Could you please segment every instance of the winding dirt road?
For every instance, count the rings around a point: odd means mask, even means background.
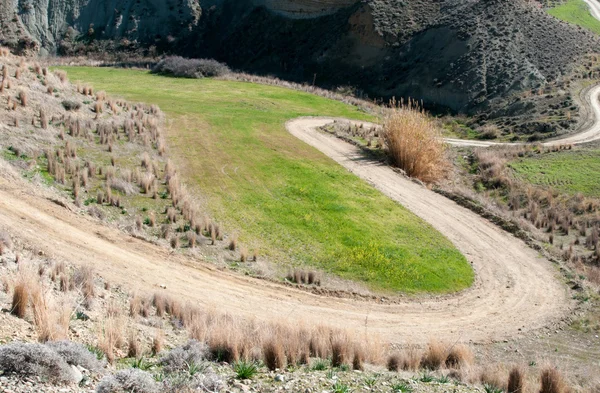
[[[388,167],[365,159],[357,148],[334,137],[320,133],[315,129],[332,119],[304,118],[287,122],[288,131],[315,147],[424,219],[449,238],[471,263],[476,273],[476,282],[472,288],[460,294],[444,298],[422,298],[398,304],[385,304],[320,296],[294,289],[217,270],[209,265],[172,253],[168,250],[125,235],[119,230],[107,227],[86,216],[77,215],[29,191],[28,185],[0,178],[0,227],[40,249],[50,256],[78,263],[92,263],[106,279],[130,289],[145,292],[162,284],[166,285],[168,292],[181,298],[234,313],[261,319],[311,322],[375,333],[392,342],[424,343],[432,337],[440,337],[450,340],[485,342],[507,338],[554,323],[566,315],[572,305],[567,288],[562,285],[555,267],[523,243],[470,211],[439,195],[401,176]]]

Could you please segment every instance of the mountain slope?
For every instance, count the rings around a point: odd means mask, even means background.
[[[598,38],[591,33],[560,21],[547,14],[538,3],[524,0],[409,0],[401,2],[393,0],[202,0],[199,5],[194,0],[146,1],[122,0],[73,0],[66,2],[55,0],[34,0],[30,8],[20,5],[15,7],[19,20],[44,49],[69,54],[85,53],[90,46],[98,48],[99,42],[111,41],[114,49],[149,48],[196,57],[213,57],[240,69],[264,74],[269,73],[300,81],[313,81],[326,87],[350,85],[372,96],[412,96],[434,106],[474,114],[508,106],[513,93],[539,88],[558,81],[571,72],[583,55],[600,50]],[[4,23],[11,13],[5,11],[1,16]],[[521,104],[523,114],[528,106]]]

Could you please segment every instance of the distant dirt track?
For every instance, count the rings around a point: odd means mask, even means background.
[[[560,138],[540,143],[541,145],[546,146],[566,145],[571,144],[576,145],[591,142],[600,139],[600,85],[592,88],[587,92],[584,103],[592,112],[590,116],[593,121],[589,127],[579,133],[570,134]],[[450,138],[446,138],[445,141],[452,145],[459,146],[488,147],[501,145],[506,146],[517,146],[523,144],[517,143],[507,143],[483,141],[466,140]],[[600,11],[600,4],[595,0],[588,0],[595,3],[599,13]]]
[[[236,275],[173,253],[168,250],[129,236],[116,229],[107,227],[86,216],[77,215],[29,191],[29,185],[7,181],[0,176],[0,226],[51,256],[81,264],[93,264],[101,275],[111,282],[132,290],[148,292],[162,284],[167,285],[167,292],[180,298],[236,314],[263,319],[325,324],[379,335],[390,342],[424,343],[432,337],[462,341],[485,342],[507,338],[552,324],[567,315],[572,305],[567,288],[561,284],[555,267],[523,243],[472,212],[394,172],[390,167],[364,159],[357,148],[334,137],[320,133],[315,128],[332,120],[320,118],[303,118],[288,122],[286,126],[291,133],[321,151],[421,217],[450,239],[472,264],[477,277],[473,288],[456,295],[441,298],[427,297],[407,300],[399,304],[384,304],[316,295],[277,284]]]

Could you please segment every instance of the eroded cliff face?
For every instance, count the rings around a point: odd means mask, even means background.
[[[200,20],[201,9],[198,0],[48,0],[10,0],[13,9],[4,11],[7,16],[11,13],[19,19],[17,23],[23,26],[29,36],[46,52],[56,52],[59,48],[61,41],[79,38],[103,40],[116,40],[125,39],[139,42],[144,45],[152,44],[154,40],[169,37],[181,37],[193,30]],[[4,23],[5,17],[3,13],[2,18]]]
[[[352,86],[374,97],[412,96],[429,104],[473,114],[510,105],[509,97],[518,91],[540,87],[567,74],[585,53],[600,50],[598,37],[550,17],[533,2],[525,0],[166,0],[7,0],[0,5],[1,41],[6,43],[10,35],[21,37],[21,46],[27,45],[27,40],[49,52],[84,54],[97,43],[111,41],[119,44],[118,48],[154,48],[159,53],[174,53],[190,57],[209,57],[226,62],[234,68],[264,74],[272,74],[299,81],[314,81],[325,87]]]

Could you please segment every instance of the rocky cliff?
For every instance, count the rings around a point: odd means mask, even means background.
[[[82,53],[100,42],[114,42],[119,48],[139,47],[164,52],[173,52],[191,57],[213,57],[239,69],[265,74],[274,74],[299,81],[314,81],[326,87],[352,86],[373,96],[413,96],[436,106],[473,114],[502,106],[510,95],[525,89],[539,88],[568,74],[584,54],[600,50],[598,39],[590,33],[559,21],[546,14],[537,2],[525,0],[183,0],[8,0],[0,8],[1,33],[0,40],[13,46],[36,45],[49,52]]]

